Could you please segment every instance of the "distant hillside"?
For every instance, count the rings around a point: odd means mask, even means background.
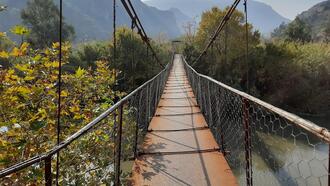
[[[107,39],[111,37],[112,27],[112,1],[108,0],[99,0],[95,1],[87,0],[64,0],[64,15],[66,20],[75,27],[76,37],[76,41],[82,41],[95,39],[98,40]],[[181,12],[174,11],[176,12],[160,10],[156,8],[148,6],[139,0],[132,1],[141,20],[143,25],[144,25],[147,33],[152,37],[156,37],[160,33],[164,33],[171,38],[179,36],[181,32],[175,17]],[[7,11],[0,12],[0,31],[7,31],[14,25],[21,23],[20,14],[21,9],[25,7],[27,0],[0,0],[0,4],[8,5]],[[132,24],[120,2],[118,0],[118,10],[117,15],[118,21],[118,25],[124,25],[129,26]]]
[[[323,36],[323,32],[326,28],[330,26],[330,0],[328,0],[317,4],[308,10],[298,15],[299,18],[309,25],[312,31],[312,35],[315,41],[316,40],[322,40]]]
[[[182,34],[183,33],[185,32],[184,28],[187,23],[191,22],[192,19],[188,16],[182,13],[179,9],[175,8],[172,8],[168,10],[171,11],[174,15],[176,20],[177,26],[180,30]]]
[[[191,18],[198,16],[198,21],[202,12],[207,10],[214,6],[219,6],[220,8],[224,8],[231,5],[233,1],[231,0],[147,0],[145,3],[151,6],[153,6],[163,10],[167,10],[174,7],[180,10],[185,14]],[[290,21],[279,14],[269,6],[263,3],[251,0],[249,0],[249,20],[254,26],[254,27],[260,31],[264,34],[268,34],[277,27],[283,22],[287,23]],[[243,6],[241,3],[238,7],[239,10],[243,11]]]

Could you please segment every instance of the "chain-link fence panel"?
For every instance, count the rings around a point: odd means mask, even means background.
[[[329,176],[329,150],[330,134],[328,130],[320,127],[315,124],[290,113],[284,111],[260,100],[230,87],[198,73],[185,62],[185,68],[187,72],[188,78],[195,94],[199,105],[211,130],[228,162],[240,185],[328,185]]]

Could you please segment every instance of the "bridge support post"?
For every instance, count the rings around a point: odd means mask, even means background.
[[[51,186],[52,184],[52,180],[51,165],[51,161],[52,157],[50,156],[46,158],[45,161],[45,185],[47,186]]]
[[[225,141],[224,142],[223,127],[223,122],[221,116],[221,110],[220,112],[221,108],[220,109],[221,105],[220,99],[221,100],[222,98],[221,93],[221,89],[219,87],[218,93],[219,91],[219,96],[217,96],[216,103],[216,112],[219,123],[219,130],[221,131],[219,131],[221,143],[220,142],[221,146],[221,151],[225,157],[227,155]],[[219,139],[218,135],[217,138],[218,139]]]
[[[210,86],[210,82],[209,80],[207,84],[208,98],[208,111],[207,111],[209,118],[209,122],[208,120],[209,124],[209,127],[213,126],[213,116],[212,112],[211,108],[212,110],[211,99],[211,93]]]
[[[203,111],[203,104],[202,100],[201,87],[201,78],[202,77],[198,76],[198,94],[199,96],[198,103],[201,107],[202,113]]]
[[[115,164],[115,186],[119,186],[120,185],[120,181],[121,163],[121,148],[122,132],[123,114],[123,104],[121,104],[119,110],[119,119],[116,142],[116,148],[115,155],[116,153],[115,159],[116,157]]]
[[[199,102],[200,94],[198,89],[199,87],[199,82],[197,77],[195,76],[193,77],[191,78],[193,78],[195,82],[194,81],[195,84],[193,88],[193,92],[196,94],[197,102],[198,103]],[[192,73],[191,71],[190,73]]]
[[[202,106],[203,110],[202,110],[204,114],[207,113],[207,104],[206,106],[207,100],[205,99],[207,99],[205,94],[206,93],[202,94]],[[200,83],[200,87],[203,85],[201,84],[206,85],[204,83]],[[203,90],[206,88],[207,87],[203,87]],[[202,91],[202,88],[200,88],[201,89]]]
[[[187,67],[186,69],[186,65],[185,64],[185,69],[187,74],[188,84],[189,82],[192,88],[194,93],[195,87],[195,82],[194,78],[191,77],[190,72],[189,74]],[[195,95],[196,99],[198,96],[199,95]]]
[[[243,121],[245,133],[245,152],[246,170],[246,182],[247,186],[251,186],[253,185],[253,181],[252,160],[252,156],[251,137],[251,130],[249,120],[249,103],[247,99],[243,98],[242,99],[243,117]]]
[[[148,125],[150,121],[150,117],[149,119],[150,115],[150,97],[149,99],[150,95],[149,94],[150,84],[148,84],[147,87],[147,91],[146,98],[147,96],[146,102],[147,100],[146,109],[146,118],[147,122],[146,124],[148,127]]]
[[[137,106],[136,121],[135,137],[134,150],[133,148],[134,152],[133,151],[134,155],[134,158],[137,158],[138,154],[138,143],[139,127],[140,113],[141,109],[140,108],[142,95],[140,94],[144,93],[142,91],[140,92],[139,101]]]
[[[159,89],[160,80],[158,77],[156,80],[156,84],[155,99],[154,108],[155,108],[153,112],[153,115],[155,111],[156,111],[158,103]]]

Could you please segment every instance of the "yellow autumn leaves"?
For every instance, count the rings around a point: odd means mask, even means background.
[[[6,37],[6,33],[4,32],[0,32],[0,39],[2,37]]]
[[[9,58],[9,54],[5,51],[0,51],[0,58],[5,58],[5,59]]]
[[[18,57],[26,55],[28,51],[29,44],[25,42],[19,47],[14,47],[11,51],[11,52],[4,51],[0,51],[0,58],[8,59],[10,57]]]
[[[0,134],[0,169],[45,152],[56,145],[56,126],[58,78],[57,80],[59,61],[59,43],[54,43],[50,48],[34,50],[30,47],[28,43],[24,42],[19,46],[17,46],[7,51],[4,50],[0,51],[0,59],[6,59],[10,65],[0,69],[0,127],[5,127],[7,131]],[[97,68],[93,69],[76,68],[72,74],[64,70],[62,76],[62,88],[61,95],[62,99],[61,112],[62,119],[61,120],[62,129],[61,138],[63,139],[77,131],[107,108],[103,105],[112,106],[114,97],[119,97],[125,95],[121,92],[112,90],[112,88],[116,83],[117,70],[113,70],[108,67],[108,61],[103,60],[95,62]],[[69,43],[63,43],[62,49],[63,55],[62,65],[67,64],[71,47]],[[12,176],[21,183],[30,183],[27,178]],[[4,33],[0,33],[0,37],[6,37]]]

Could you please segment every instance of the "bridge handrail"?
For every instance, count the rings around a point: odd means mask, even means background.
[[[182,57],[185,64],[188,68],[198,76],[206,79],[236,94],[261,106],[285,118],[290,121],[294,124],[310,132],[325,141],[330,144],[330,132],[326,128],[318,126],[318,125],[310,121],[304,119],[294,114],[288,112],[284,110],[265,102],[248,94],[233,88],[210,77],[199,73],[188,64],[185,58],[186,57]]]
[[[82,128],[66,139],[58,145],[57,145],[47,152],[35,156],[31,158],[11,166],[5,169],[1,170],[0,171],[0,178],[7,176],[18,171],[20,171],[32,165],[46,160],[56,154],[69,145],[74,141],[78,139],[93,128],[94,127],[100,122],[119,108],[123,105],[132,97],[138,92],[143,89],[147,86],[158,77],[164,73],[165,73],[170,69],[174,58],[174,54],[173,53],[171,62],[166,65],[164,69],[152,78],[126,96],[97,117]]]

